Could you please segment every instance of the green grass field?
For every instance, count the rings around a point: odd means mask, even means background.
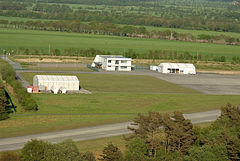
[[[213,31],[197,30],[189,30],[185,29],[169,28],[159,27],[145,26],[148,31],[153,31],[151,30],[160,31],[171,30],[175,31],[179,33],[183,33],[185,34],[189,33],[195,36],[202,35],[200,34],[212,35],[216,36],[219,35],[223,35],[230,36],[238,38],[240,38],[240,33],[228,32],[219,32]]]
[[[71,94],[65,95],[43,94],[32,94],[33,98],[37,101],[39,110],[38,112],[21,112],[20,107],[19,106],[17,114],[13,114],[10,119],[6,120],[0,122],[0,137],[6,137],[30,134],[60,130],[104,124],[117,122],[128,121],[132,120],[138,113],[146,113],[149,111],[170,112],[171,113],[176,110],[181,111],[185,113],[201,111],[217,109],[229,102],[233,104],[240,104],[239,96],[235,95],[210,95],[202,94],[186,88],[151,77],[145,76],[119,75],[86,74],[85,74],[78,74],[82,87],[91,91],[100,91],[89,95],[83,94]],[[23,73],[24,79],[31,81],[34,73]]]
[[[0,29],[0,51],[3,51],[5,49],[16,49],[22,47],[33,49],[42,49],[47,52],[50,44],[52,49],[77,48],[92,48],[99,49],[112,52],[117,52],[122,54],[129,49],[133,49],[139,53],[144,53],[150,50],[171,50],[178,51],[182,52],[187,51],[193,54],[197,54],[219,56],[223,55],[230,59],[233,56],[239,56],[240,46],[225,45],[219,44],[199,43],[191,42],[175,41],[152,39],[135,38],[119,37],[112,36],[94,35],[85,34],[69,33],[52,32],[42,31],[20,30],[6,29]]]
[[[187,94],[183,95],[171,94],[144,94],[104,93],[97,93],[99,94],[86,95],[82,94],[76,95],[64,95],[42,94],[35,94],[33,95],[39,106],[39,111],[34,113],[29,112],[25,113],[19,112],[16,114],[11,115],[11,118],[0,122],[0,137],[7,137],[46,132],[68,129],[98,125],[132,120],[137,114],[138,112],[145,113],[149,111],[170,112],[170,113],[177,110],[185,113],[217,109],[229,102],[233,104],[240,104],[239,96],[235,95],[209,95],[201,94],[197,95]]]
[[[60,67],[62,68],[58,67],[45,67],[29,66],[23,66],[24,69],[35,70],[51,71],[79,71],[90,72],[94,72],[94,71],[86,67]]]
[[[53,21],[55,20],[41,19],[34,19],[30,18],[18,17],[14,17],[0,16],[0,20],[8,20],[9,22],[16,21],[24,21],[22,22],[31,21],[39,21],[37,20],[44,21]]]

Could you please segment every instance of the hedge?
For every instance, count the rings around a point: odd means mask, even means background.
[[[27,93],[26,89],[22,87],[22,86],[21,82],[17,81],[16,78],[16,73],[10,64],[6,61],[2,59],[0,59],[0,73],[1,75],[3,80],[4,80],[13,87],[14,92],[16,93],[18,102],[19,102],[24,109],[25,110],[31,110],[36,111],[38,110],[38,106],[36,102],[31,96],[31,94]]]

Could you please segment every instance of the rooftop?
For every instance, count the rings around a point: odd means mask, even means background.
[[[55,75],[35,75],[34,78],[35,76],[38,80],[49,81],[55,81],[59,82],[68,81],[77,81],[79,82],[78,78],[75,76],[69,76]]]

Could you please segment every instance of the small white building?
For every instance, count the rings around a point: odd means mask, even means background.
[[[56,93],[61,89],[66,89],[66,91],[70,90],[71,91],[75,91],[79,90],[79,81],[77,77],[75,76],[70,76],[52,75],[35,75],[33,78],[33,86],[37,86],[39,89],[40,90],[47,90],[45,91],[51,90],[55,93]]]
[[[158,71],[158,66],[156,65],[151,65],[150,68],[150,70],[154,71]]]
[[[169,73],[184,74],[196,74],[196,70],[194,65],[193,64],[181,63],[160,63],[158,67],[158,71],[162,73]]]
[[[96,55],[96,56],[91,66],[94,67],[100,67],[105,70],[110,71],[131,71],[132,63],[131,64],[132,59],[131,58],[127,58],[120,55]]]

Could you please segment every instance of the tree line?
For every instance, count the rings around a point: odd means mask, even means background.
[[[12,86],[17,98],[18,102],[19,102],[25,111],[29,110],[36,111],[38,108],[38,106],[36,102],[31,96],[29,93],[27,93],[26,89],[22,87],[22,83],[20,81],[16,80],[16,73],[10,64],[6,61],[2,59],[0,59],[0,74],[2,77],[2,79]]]
[[[195,61],[204,61],[209,62],[207,61],[224,62],[230,61],[234,64],[239,64],[240,62],[240,57],[236,56],[233,56],[233,57],[229,59],[228,60],[226,56],[215,56],[207,54],[206,55],[200,54],[202,53],[196,54],[192,54],[187,51],[164,50],[150,50],[144,53],[137,53],[135,50],[131,49],[121,52],[113,52],[97,49],[92,48],[86,49],[82,48],[82,49],[75,48],[55,49],[51,49],[50,52],[42,49],[38,50],[39,49],[32,49],[21,47],[17,48],[19,49],[11,50],[4,50],[4,54],[9,53],[12,55],[37,55],[42,56],[46,55],[57,56],[66,56],[87,57],[94,57],[97,55],[123,55],[124,57],[128,57],[134,59],[150,59],[155,60],[162,59],[166,60]]]
[[[189,161],[215,160],[222,161],[228,160],[232,161],[236,161],[240,160],[240,107],[229,104],[221,108],[221,116],[213,123],[209,126],[201,128],[193,126],[190,120],[184,119],[182,112],[174,112],[173,116],[166,114],[162,114],[158,112],[150,112],[146,115],[138,114],[133,123],[129,128],[133,132],[131,136],[123,137],[126,141],[126,149],[123,153],[118,147],[111,143],[109,143],[103,148],[102,152],[97,159],[91,152],[80,153],[75,144],[70,139],[61,143],[55,144],[50,143],[39,140],[33,140],[28,142],[23,148],[19,154],[12,152],[6,152],[0,157],[0,161],[15,159],[14,161],[50,161],[54,160],[63,161],[114,161],[156,161],[163,160],[170,161],[174,160]]]
[[[33,7],[33,11],[44,12],[48,13],[52,13],[67,12],[72,12],[73,10],[67,5],[59,5],[55,4],[51,5],[40,4],[38,3]]]
[[[2,81],[0,79],[0,121],[3,120],[7,119],[9,118],[10,108],[9,109],[10,105],[8,104],[10,104],[7,98],[4,90],[4,86]]]
[[[4,2],[0,2],[0,10],[26,10],[26,6],[24,4],[18,3],[14,3]]]
[[[236,44],[240,44],[240,39],[235,37],[224,35],[217,35],[199,34],[197,37],[192,34],[188,33],[179,33],[173,30],[155,31],[156,30],[148,31],[145,27],[139,26],[141,27],[129,26],[131,25],[120,26],[115,24],[107,23],[99,23],[95,21],[88,23],[82,23],[79,21],[25,21],[27,22],[21,21],[13,21],[9,22],[8,20],[0,20],[0,25],[3,27],[13,28],[20,29],[25,29],[50,31],[71,32],[82,33],[95,34],[108,35],[121,36],[132,37],[149,38],[162,39],[173,40],[188,41],[192,41],[208,43],[215,43]]]

